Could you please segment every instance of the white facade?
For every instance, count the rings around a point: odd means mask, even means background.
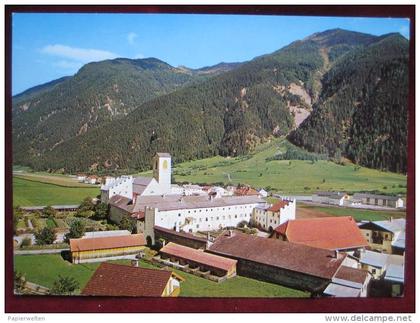
[[[254,203],[250,204],[229,206],[188,209],[161,211],[154,207],[154,225],[174,230],[187,232],[208,231],[217,230],[228,227],[235,227],[242,221],[250,221],[253,210],[259,203]]]
[[[264,189],[261,189],[257,192],[259,193],[261,197],[267,197],[268,196],[268,192],[265,190]]]
[[[162,194],[171,194],[171,156],[166,153],[157,153],[153,159],[153,176],[159,184]]]
[[[133,176],[120,176],[122,177],[114,178],[108,177],[105,184],[101,186],[101,201],[104,203],[108,203],[109,199],[116,195],[120,195],[132,199],[133,195]]]
[[[278,212],[271,211],[269,205],[256,207],[254,211],[252,216],[253,224],[260,227],[265,230],[272,230],[284,223],[290,220],[294,220],[296,212],[296,200],[294,199],[290,201],[285,201],[287,204],[280,208]]]

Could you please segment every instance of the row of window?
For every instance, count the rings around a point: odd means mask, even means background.
[[[254,207],[251,205],[249,206],[238,206],[232,207],[234,209],[240,209],[245,208],[243,209],[252,208]],[[213,210],[213,208],[209,209],[198,209],[198,212],[201,213],[202,211],[205,212],[212,212]],[[197,213],[197,210],[193,210],[193,213]],[[227,210],[231,210],[231,208],[230,206],[229,208],[228,206]],[[224,212],[225,208],[225,207],[223,207],[222,209]],[[191,210],[188,210],[188,213],[191,213]],[[181,216],[181,213],[178,213],[178,216]]]

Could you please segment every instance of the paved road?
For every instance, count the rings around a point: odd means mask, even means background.
[[[14,250],[14,254],[17,255],[24,255],[41,254],[55,254],[60,253],[63,251],[67,251],[70,249],[41,249],[39,250]]]

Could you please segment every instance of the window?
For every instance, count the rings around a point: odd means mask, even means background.
[[[219,217],[216,217],[216,220],[219,220]]]
[[[235,215],[235,218],[237,218],[237,215]]]
[[[376,274],[376,269],[372,269],[372,274]]]
[[[208,218],[206,216],[206,221],[208,221]]]
[[[199,225],[197,223],[196,228],[198,229],[199,228]],[[200,219],[201,220],[201,219]],[[200,221],[201,222],[201,221]]]
[[[182,216],[181,215],[181,213],[178,213],[178,217]]]

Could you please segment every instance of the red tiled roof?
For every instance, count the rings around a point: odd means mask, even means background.
[[[269,208],[266,210],[273,212],[279,212],[281,208],[282,208],[288,205],[289,203],[289,201],[285,201],[281,200],[282,201],[279,201],[274,204]]]
[[[364,283],[368,274],[368,271],[360,269],[348,267],[346,266],[341,266],[341,267],[337,272],[334,278],[350,281],[362,284]]]
[[[131,234],[133,235],[116,236],[89,238],[70,239],[70,248],[71,252],[78,251],[85,251],[103,249],[119,248],[136,246],[140,246],[147,245],[143,234]]]
[[[240,187],[235,190],[234,194],[238,196],[253,195],[259,195],[259,193],[257,191],[250,187]]]
[[[137,219],[137,220],[141,220],[145,218],[145,212],[143,211],[137,211],[139,212],[135,212],[131,214],[131,217]]]
[[[369,246],[356,223],[352,217],[348,216],[346,217],[329,217],[302,219],[290,220],[275,229],[275,231],[285,236],[289,242],[297,243],[319,248],[334,250],[350,249]]]
[[[123,265],[107,263],[102,263],[97,269],[82,291],[82,295],[89,296],[128,296],[137,297],[141,296],[146,297],[158,297],[162,296],[164,290],[171,276],[172,272],[164,270],[148,269]]]
[[[334,275],[347,255],[344,253],[337,254],[333,251],[282,241],[275,239],[269,239],[240,233],[236,233],[231,236],[224,235],[219,237],[207,251],[236,259],[243,259],[271,266],[285,269],[327,279],[331,279]]]
[[[193,261],[199,264],[210,266],[214,268],[221,269],[227,271],[229,271],[232,267],[236,265],[237,261],[235,260],[219,256],[207,253],[203,251],[187,247],[170,242],[160,250],[160,252],[175,257]]]

